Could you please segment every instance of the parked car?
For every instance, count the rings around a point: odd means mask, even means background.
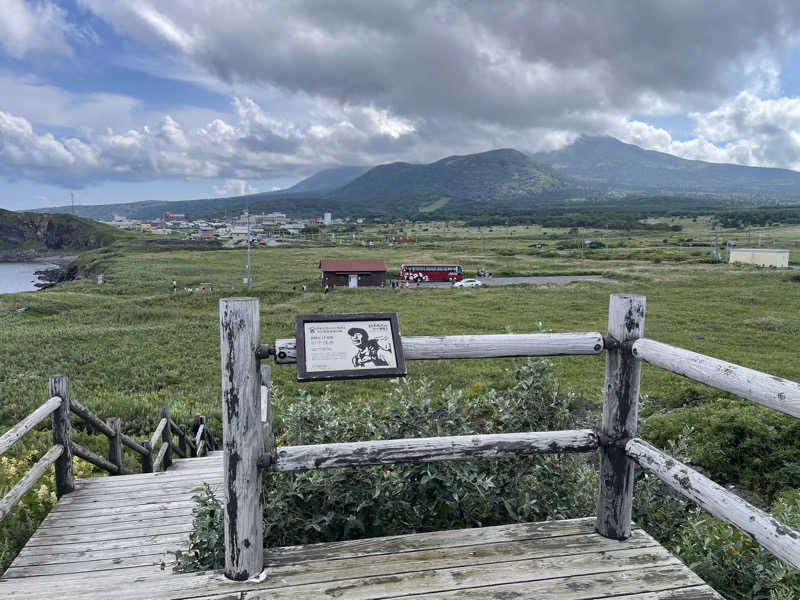
[[[455,287],[472,287],[481,286],[482,282],[476,279],[465,279],[456,282],[452,285]]]

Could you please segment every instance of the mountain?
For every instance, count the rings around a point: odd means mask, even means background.
[[[115,216],[138,219],[157,219],[165,211],[188,214],[194,217],[218,218],[237,215],[246,208],[253,212],[282,212],[299,217],[321,216],[323,212],[332,212],[337,216],[373,216],[385,214],[403,214],[441,210],[470,213],[481,212],[488,206],[507,208],[523,207],[532,202],[563,197],[575,187],[567,178],[536,162],[517,150],[501,149],[472,155],[448,157],[431,164],[394,163],[375,167],[343,167],[322,171],[286,190],[235,197],[176,201],[147,201],[109,205],[75,206],[77,215],[109,221]],[[72,212],[71,206],[44,209],[51,213]]]
[[[0,250],[86,250],[108,245],[127,234],[112,227],[71,215],[15,212],[0,209]]]
[[[323,194],[337,189],[343,186],[365,173],[371,167],[359,166],[342,166],[321,171],[299,182],[287,190],[287,192],[308,194],[312,193],[319,194]]]
[[[570,146],[557,151],[533,154],[532,158],[549,166],[556,172],[597,188],[656,193],[691,193],[753,198],[800,198],[800,173],[791,170],[712,163],[686,159],[624,143],[612,137],[597,137],[583,136]]]
[[[232,217],[247,209],[253,212],[283,212],[293,217],[306,218],[332,212],[337,217],[397,215],[432,213],[444,216],[471,215],[499,212],[524,212],[553,201],[575,198],[597,198],[609,192],[636,192],[652,195],[715,196],[722,200],[800,199],[800,173],[784,169],[762,168],[688,160],[624,143],[614,138],[585,136],[563,149],[529,156],[512,149],[502,149],[462,156],[451,156],[429,164],[392,163],[373,167],[341,167],[322,171],[285,190],[234,197],[176,201],[147,201],[113,205],[75,206],[76,214],[94,219],[111,220],[115,215],[143,220],[160,218],[163,212],[184,213],[193,217],[216,218]],[[69,213],[73,209],[65,206],[34,212]]]
[[[574,187],[569,178],[556,173],[522,153],[512,149],[500,149],[482,153],[462,156],[451,156],[430,164],[395,163],[377,166],[330,194],[331,198],[382,207],[387,213],[429,212],[443,209],[460,211],[468,207],[523,207],[532,202],[564,196]]]

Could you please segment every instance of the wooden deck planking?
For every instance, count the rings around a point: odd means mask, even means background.
[[[162,599],[246,600],[332,598],[346,599],[407,598],[467,598],[471,599],[532,598],[543,600],[584,600],[610,597],[634,600],[718,600],[722,598],[641,529],[634,527],[631,538],[623,543],[594,534],[594,519],[578,519],[427,533],[273,549],[264,553],[269,577],[261,583],[227,581],[220,571],[173,575],[159,566],[164,548],[181,539],[179,534],[154,534],[145,526],[129,545],[123,538],[97,542],[81,541],[58,546],[57,552],[48,556],[47,547],[34,545],[24,550],[0,582],[0,597],[12,599],[45,600],[57,589],[59,596],[86,600],[113,597],[117,600]],[[139,549],[137,554],[127,555],[128,549]]]
[[[76,585],[85,587],[88,579],[107,577],[109,573],[124,573],[126,578],[164,577],[171,569],[161,567],[174,561],[170,551],[187,548],[191,528],[194,491],[207,481],[213,489],[221,490],[223,478],[221,452],[208,458],[176,459],[168,472],[116,477],[101,477],[76,481],[75,491],[61,498],[5,573],[0,584],[0,597],[5,597],[7,588],[26,582],[23,587],[52,579],[62,582],[76,577]]]

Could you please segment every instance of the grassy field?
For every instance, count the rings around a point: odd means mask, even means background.
[[[440,233],[406,246],[261,248],[252,251],[253,287],[250,293],[260,299],[263,342],[293,336],[294,316],[299,313],[397,311],[403,335],[605,330],[610,293],[635,293],[647,295],[646,331],[650,337],[796,380],[800,378],[796,338],[800,328],[800,283],[788,272],[711,263],[615,259],[616,247],[599,259],[576,253],[549,258],[526,252],[535,239],[569,236],[568,232],[495,228],[482,240],[478,231],[427,223],[419,229],[440,228]],[[8,426],[45,399],[48,373],[68,373],[76,396],[103,415],[119,414],[138,433],[145,434],[157,422],[157,407],[166,403],[183,419],[200,409],[218,426],[219,398],[218,299],[247,293],[242,284],[247,250],[153,250],[132,244],[124,248],[95,251],[80,259],[94,272],[103,272],[106,284],[97,286],[90,277],[41,292],[0,296],[0,318],[3,328],[0,350],[5,358],[0,369],[0,423]],[[391,273],[404,261],[461,262],[469,275],[482,266],[495,274],[601,273],[617,281],[611,284],[527,285],[470,289],[436,288],[336,290],[326,295],[319,292],[318,264],[321,257],[383,257]],[[411,362],[408,376],[431,378],[438,386],[456,385],[470,394],[504,383],[510,360]],[[599,403],[603,373],[602,357],[572,357],[557,359],[564,387]],[[643,392],[675,401],[685,390],[702,388],[648,368],[643,377]],[[372,397],[385,381],[328,384],[346,391],[355,401]],[[274,382],[291,397],[297,389],[293,366],[274,367]],[[625,241],[654,246],[661,232],[633,233]],[[797,230],[775,231],[780,241],[790,241]],[[211,283],[215,290],[184,292],[183,287],[198,288],[201,283]],[[301,384],[316,393],[327,384]],[[678,235],[692,237],[690,221]],[[708,251],[698,251],[697,261],[708,261]],[[179,293],[172,293],[172,279],[178,281]],[[662,258],[675,250],[661,249]]]

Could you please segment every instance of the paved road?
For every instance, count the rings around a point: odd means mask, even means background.
[[[524,283],[539,284],[545,284],[550,283],[563,284],[581,281],[590,281],[608,283],[616,283],[616,281],[597,275],[566,275],[562,276],[549,276],[527,277],[497,277],[478,279],[485,285],[511,285]]]
[[[616,281],[597,275],[565,275],[561,276],[516,277],[505,277],[477,278],[485,285],[496,286],[522,284],[566,284],[574,282],[587,281],[606,283],[616,283]],[[450,287],[451,283],[422,283],[419,287]],[[414,283],[410,287],[416,287]]]

